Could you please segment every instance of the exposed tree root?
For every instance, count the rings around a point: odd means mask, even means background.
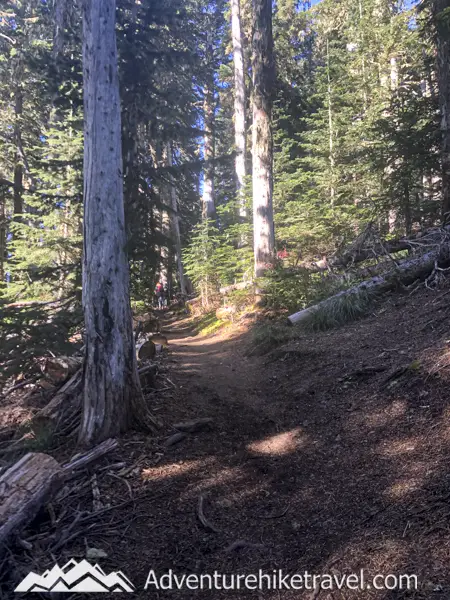
[[[209,530],[215,533],[220,533],[219,529],[207,519],[204,513],[204,507],[205,497],[202,495],[200,495],[198,500],[197,513],[198,519],[205,529]]]

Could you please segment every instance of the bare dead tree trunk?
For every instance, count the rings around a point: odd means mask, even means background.
[[[5,271],[4,266],[6,254],[6,233],[7,229],[6,212],[6,201],[4,189],[0,188],[0,251],[0,290],[5,279]]]
[[[170,198],[172,211],[171,218],[171,228],[176,257],[177,269],[180,291],[183,295],[187,295],[182,258],[182,251],[180,230],[178,208],[178,203],[176,190],[173,181],[173,177],[171,173],[169,173],[170,181]],[[171,143],[167,143],[166,149],[167,159],[167,165],[172,168],[173,165],[173,149]]]
[[[435,26],[437,74],[439,93],[439,99],[441,118],[441,153],[442,175],[442,212],[444,221],[449,221],[450,215],[450,72],[449,68],[450,60],[450,17],[444,12],[450,8],[450,0],[433,0],[431,5],[433,18]]]
[[[239,203],[239,216],[243,218],[247,216],[246,212],[244,190],[246,170],[246,95],[243,46],[242,41],[242,32],[240,12],[240,0],[231,0],[231,13],[232,35],[234,67],[234,80],[235,84],[234,95],[234,116],[235,138],[236,154],[235,165],[238,197]]]
[[[334,175],[335,168],[334,147],[333,111],[332,96],[332,90],[330,68],[329,42],[328,37],[326,42],[327,58],[327,84],[328,106],[328,116],[329,138],[329,153],[330,175],[330,202],[332,207],[334,207],[335,198]]]
[[[204,158],[205,162],[202,200],[203,208],[203,219],[215,219],[215,201],[214,178],[214,165],[215,149],[214,128],[215,122],[214,99],[214,82],[212,72],[209,80],[205,87],[204,94]],[[212,56],[212,48],[208,53]]]
[[[84,228],[83,301],[85,324],[84,406],[79,440],[81,444],[91,445],[122,432],[132,426],[146,427],[150,424],[140,386],[135,355],[129,289],[129,268],[125,249],[126,243],[123,192],[121,121],[115,28],[115,0],[85,0],[83,7],[83,65],[85,130],[84,153]]]
[[[272,96],[274,79],[273,41],[272,28],[272,0],[253,0],[253,36],[252,40],[253,96],[253,127],[252,144],[253,166],[253,214],[254,238],[255,276],[260,278],[274,262],[274,231],[272,198],[273,184]]]
[[[23,159],[21,149],[21,120],[23,112],[23,93],[19,86],[15,89],[15,99],[14,112],[15,116],[14,129],[15,159],[14,160],[14,189],[13,194],[15,219],[20,221],[20,216],[23,212],[23,180],[24,170]]]

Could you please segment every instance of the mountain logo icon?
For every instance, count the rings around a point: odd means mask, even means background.
[[[102,570],[98,564],[92,566],[85,558],[78,563],[74,558],[61,568],[57,564],[50,570],[45,571],[41,576],[31,571],[15,589],[15,592],[77,592],[88,593],[93,592],[97,593],[102,592],[134,592],[135,588],[128,578],[121,572],[113,572],[108,575]]]

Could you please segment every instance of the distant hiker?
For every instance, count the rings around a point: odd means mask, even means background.
[[[162,283],[158,282],[155,289],[155,294],[157,299],[157,303],[160,310],[162,310],[164,305],[164,287]]]

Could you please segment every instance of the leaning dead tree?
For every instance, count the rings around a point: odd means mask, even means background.
[[[415,256],[409,257],[397,262],[392,259],[389,263],[390,267],[384,273],[370,278],[347,290],[342,291],[335,295],[330,297],[315,305],[296,312],[288,317],[288,323],[292,325],[309,320],[321,311],[331,307],[335,303],[352,297],[362,293],[377,295],[394,289],[400,285],[409,285],[415,281],[427,279],[434,271],[438,272],[450,266],[450,236],[447,229],[437,229],[430,232],[428,237],[418,241],[409,240],[410,249],[414,248],[419,251]]]
[[[450,232],[450,227],[446,226],[442,228],[438,227],[431,228],[418,233],[413,237],[403,237],[386,240],[382,238],[373,224],[369,223],[365,229],[355,239],[352,243],[330,256],[325,256],[321,260],[298,263],[299,268],[306,268],[310,273],[321,272],[329,270],[343,270],[351,268],[367,260],[382,260],[390,255],[405,251],[412,252],[421,247],[429,248],[431,244],[440,242],[443,232]]]
[[[83,3],[83,64],[85,133],[84,140],[84,248],[83,271],[83,302],[85,325],[84,404],[79,443],[90,445],[116,435],[131,427],[147,427],[152,425],[144,401],[139,380],[134,345],[129,286],[129,268],[126,253],[126,237],[124,211],[122,164],[121,118],[115,25],[115,0],[92,0]]]

